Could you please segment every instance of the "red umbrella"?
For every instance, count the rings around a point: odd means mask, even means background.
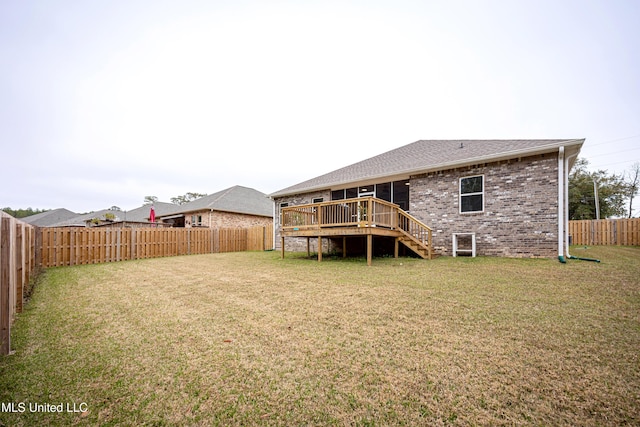
[[[150,222],[155,223],[155,211],[153,206],[151,206],[150,213]]]

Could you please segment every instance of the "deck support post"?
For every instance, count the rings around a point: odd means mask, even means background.
[[[346,238],[347,240],[346,236],[343,236],[342,247],[342,254],[343,258],[346,258]]]
[[[285,255],[285,238],[283,235],[281,238],[281,259],[284,259]]]
[[[371,267],[372,261],[372,247],[373,235],[371,234],[367,234],[367,265]]]
[[[318,262],[321,262],[322,260],[322,237],[320,236],[318,236]]]
[[[395,240],[394,245],[394,258],[397,259],[399,254],[399,237],[397,237],[393,240]]]
[[[310,258],[310,237],[307,237],[307,257]]]

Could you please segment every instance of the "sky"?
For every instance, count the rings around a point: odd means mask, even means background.
[[[0,0],[0,207],[50,209],[63,207],[76,212],[95,211],[113,206],[128,210],[141,206],[145,196],[156,196],[161,202],[188,192],[211,193],[239,184],[267,194],[421,139],[527,139],[586,138],[581,154],[594,170],[622,173],[640,159],[640,2],[631,0],[521,0],[380,1],[372,0],[272,1],[158,0],[70,1]]]

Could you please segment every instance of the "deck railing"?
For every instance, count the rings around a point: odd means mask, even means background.
[[[395,229],[398,224],[398,206],[389,202],[371,197],[363,197],[365,198],[348,199],[293,206],[282,208],[282,214],[281,225],[284,230],[299,230],[332,227],[383,227]]]
[[[408,244],[407,240],[411,240],[426,251],[427,258],[432,259],[432,229],[401,209],[398,205],[372,197],[364,197],[284,207],[281,211],[281,229],[285,232],[293,232],[343,227],[376,227],[399,231],[404,237],[402,241]]]

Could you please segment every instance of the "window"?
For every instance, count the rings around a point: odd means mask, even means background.
[[[379,184],[376,185],[376,197],[378,198],[386,201],[391,202],[391,184],[392,183],[388,182],[387,183],[383,183]]]
[[[202,215],[192,215],[191,220],[191,226],[193,227],[202,226]]]
[[[375,187],[374,185],[370,185],[368,186],[363,186],[358,188],[358,193],[359,197],[363,197],[368,196],[372,194],[375,194]]]
[[[319,203],[323,202],[323,197],[318,197],[320,198],[314,198],[312,199],[312,203]]]
[[[370,195],[372,192],[375,197],[383,200],[398,204],[404,210],[408,211],[409,205],[409,180],[399,180],[401,181],[379,183],[366,186],[350,188],[342,190],[333,190],[331,193],[331,200],[338,200],[356,198]]]
[[[400,206],[401,209],[408,211],[409,209],[409,180],[404,180],[400,181],[393,181],[393,198],[392,202]]]
[[[484,191],[483,176],[464,177],[460,179],[460,213],[483,212],[484,210]]]
[[[331,192],[331,200],[341,200],[345,198],[345,190],[343,189],[341,190],[335,190]]]

